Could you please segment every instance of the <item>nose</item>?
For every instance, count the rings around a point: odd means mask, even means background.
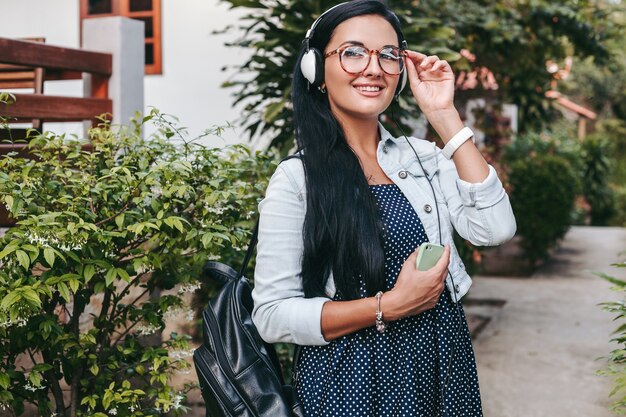
[[[363,75],[368,76],[378,77],[382,76],[383,72],[378,59],[377,51],[370,51],[370,57],[369,62],[367,66],[363,72]]]

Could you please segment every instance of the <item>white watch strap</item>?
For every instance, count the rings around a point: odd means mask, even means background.
[[[456,150],[466,141],[471,138],[475,144],[474,133],[469,127],[464,127],[447,142],[442,151],[444,158],[451,159]]]

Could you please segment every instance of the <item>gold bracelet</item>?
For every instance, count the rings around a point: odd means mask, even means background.
[[[381,310],[381,300],[383,293],[384,292],[380,291],[375,295],[377,301],[376,322],[375,320],[376,330],[380,333],[382,333],[386,331],[387,325],[388,324],[383,321],[383,314]]]

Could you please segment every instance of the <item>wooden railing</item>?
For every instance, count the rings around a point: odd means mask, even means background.
[[[39,71],[43,80],[66,80],[83,79],[83,73],[91,74],[91,97],[75,97],[53,96],[38,94],[15,94],[16,102],[10,105],[0,105],[0,115],[11,119],[12,122],[29,122],[35,119],[46,121],[65,122],[89,120],[93,121],[100,114],[112,112],[112,102],[108,97],[108,81],[112,71],[112,55],[108,54],[54,46],[28,41],[0,38],[0,89],[20,88],[20,80],[10,78],[7,74],[28,70]],[[8,144],[0,144],[0,151]]]

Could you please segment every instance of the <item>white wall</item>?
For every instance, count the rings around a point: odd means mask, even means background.
[[[215,125],[234,123],[239,116],[238,111],[232,108],[231,91],[219,87],[230,75],[220,70],[224,65],[242,63],[249,56],[249,52],[225,47],[224,42],[235,35],[211,35],[212,31],[222,29],[227,25],[237,25],[242,12],[238,10],[229,10],[227,5],[216,0],[162,0],[162,25],[163,75],[145,75],[145,96],[146,112],[152,105],[163,112],[178,116],[181,125],[187,127],[192,138]],[[46,43],[75,48],[79,46],[79,0],[0,0],[0,37],[46,37]],[[45,94],[82,95],[82,85],[80,81],[46,82]],[[239,142],[245,140],[239,130],[228,130],[223,134],[224,140],[212,137],[208,143],[220,146],[224,143]],[[81,124],[58,124],[48,123],[45,128],[60,133],[70,131],[81,132]]]
[[[231,91],[220,88],[221,83],[227,79],[229,74],[221,72],[221,68],[225,65],[241,63],[249,56],[235,48],[226,48],[223,43],[229,38],[224,35],[212,35],[213,30],[220,30],[230,24],[236,26],[242,13],[238,10],[229,10],[227,6],[217,0],[163,0],[162,7],[163,57],[163,75],[145,76],[145,102],[147,106],[151,105],[166,113],[170,113],[180,118],[181,125],[187,126],[192,137],[215,125],[223,126],[229,122],[234,123],[239,116],[238,112],[231,108]],[[238,142],[244,140],[239,131],[227,130],[223,136],[227,143]],[[210,142],[217,146],[225,142],[213,137]]]

